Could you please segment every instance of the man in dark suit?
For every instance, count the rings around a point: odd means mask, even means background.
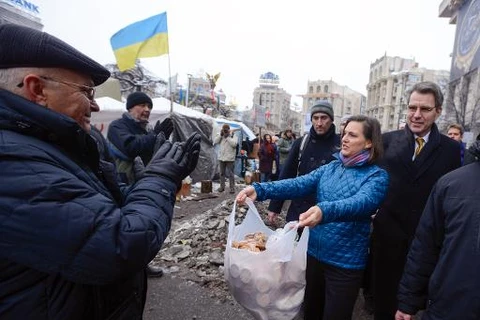
[[[397,309],[397,300],[396,296],[409,248],[414,236],[417,225],[431,190],[433,186],[440,177],[460,166],[460,148],[459,144],[439,132],[435,122],[440,115],[442,110],[443,96],[440,89],[434,82],[422,82],[414,85],[409,96],[407,110],[407,125],[401,130],[385,133],[383,139],[385,153],[382,166],[390,174],[390,182],[387,197],[378,212],[373,223],[374,227],[372,243],[373,254],[375,310],[375,320],[393,320]]]

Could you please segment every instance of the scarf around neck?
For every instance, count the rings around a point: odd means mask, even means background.
[[[365,149],[360,152],[348,158],[344,156],[340,151],[339,156],[339,157],[344,166],[347,167],[361,166],[365,164],[368,160],[368,159],[370,155],[370,151]]]

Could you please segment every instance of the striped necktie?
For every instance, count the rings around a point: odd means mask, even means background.
[[[425,142],[423,138],[419,137],[417,137],[416,140],[417,143],[417,147],[415,151],[415,158],[417,157],[422,150],[424,146]]]

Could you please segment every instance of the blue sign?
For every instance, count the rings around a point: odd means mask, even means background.
[[[452,81],[473,70],[480,66],[480,0],[465,1],[458,13],[456,33],[453,57],[452,59],[451,74],[450,80]]]
[[[22,0],[9,0],[7,1],[11,3],[14,5],[18,6],[27,11],[34,14],[40,14],[38,5],[36,5],[28,1]]]

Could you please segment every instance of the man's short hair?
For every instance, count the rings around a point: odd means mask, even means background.
[[[461,135],[463,136],[464,132],[464,131],[463,127],[459,124],[453,123],[455,124],[452,124],[448,125],[447,129],[447,133],[450,129],[453,129],[451,128],[457,129],[459,130]]]
[[[419,82],[415,84],[409,92],[408,96],[408,100],[407,103],[409,103],[410,97],[413,92],[417,92],[421,94],[429,94],[429,93],[433,94],[435,102],[435,108],[438,109],[442,107],[444,99],[443,94],[440,88],[437,84],[434,83],[429,81],[425,81],[423,82]]]

